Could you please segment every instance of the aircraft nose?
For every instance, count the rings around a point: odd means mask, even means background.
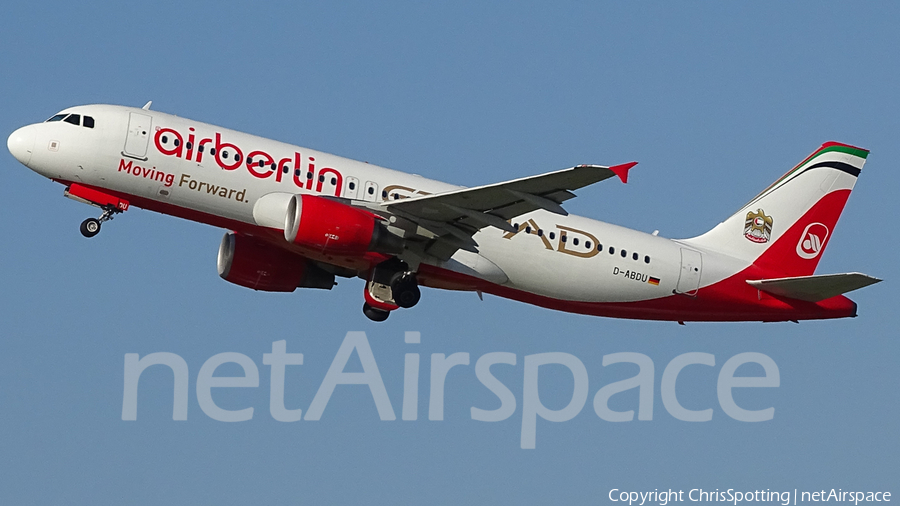
[[[21,163],[27,166],[30,161],[32,155],[35,138],[35,132],[31,125],[16,129],[8,138],[7,145],[9,152]]]

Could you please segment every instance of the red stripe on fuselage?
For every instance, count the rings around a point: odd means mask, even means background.
[[[838,296],[816,303],[780,298],[759,291],[746,283],[746,279],[763,279],[762,271],[757,267],[753,266],[713,285],[701,288],[695,297],[675,294],[655,299],[630,302],[587,302],[559,300],[491,283],[477,278],[422,263],[419,270],[419,282],[426,286],[457,290],[475,290],[551,309],[588,315],[630,319],[677,321],[781,321],[838,318],[856,316],[856,304],[844,296]]]
[[[427,264],[421,264],[419,270],[419,283],[424,286],[454,290],[477,290],[498,296],[554,310],[588,315],[632,319],[676,321],[778,321],[838,318],[856,316],[856,304],[844,296],[837,296],[818,303],[778,298],[759,291],[746,283],[746,279],[770,279],[761,268],[753,265],[729,278],[700,289],[695,297],[675,294],[655,299],[630,302],[588,302],[561,300],[491,283],[482,279],[458,273]],[[284,248],[310,259],[362,271],[389,258],[382,254],[370,253],[359,257],[327,255],[289,244],[284,238],[282,230],[267,228],[175,205],[98,187],[92,187],[96,190],[129,200],[133,206],[262,238],[276,247]]]

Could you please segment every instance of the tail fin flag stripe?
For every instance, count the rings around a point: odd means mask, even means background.
[[[773,183],[743,207],[749,207],[772,191],[805,172],[815,168],[828,167],[837,169],[858,178],[869,152],[868,150],[833,142],[824,143],[820,148]],[[842,158],[843,160],[837,159],[825,161],[808,166],[813,160],[829,153],[841,154],[849,156],[830,156],[836,158]],[[847,162],[856,161],[849,157],[861,159],[857,166]]]

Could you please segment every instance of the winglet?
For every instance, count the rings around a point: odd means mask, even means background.
[[[609,167],[609,169],[618,176],[623,183],[627,183],[628,173],[630,169],[638,164],[638,162],[632,162],[628,163]]]

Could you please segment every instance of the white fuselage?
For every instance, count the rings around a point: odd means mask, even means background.
[[[376,202],[459,189],[453,185],[328,154],[150,110],[106,105],[70,107],[62,113],[77,113],[94,119],[93,129],[58,121],[25,126],[34,140],[27,160],[19,160],[35,171],[54,180],[84,184],[256,226],[276,227],[278,219],[256,205],[260,198],[273,193],[308,193]],[[682,243],[584,217],[537,211],[516,218],[521,230],[515,235],[489,226],[475,234],[479,254],[460,250],[447,262],[423,259],[437,267],[482,278],[499,285],[563,301],[626,302],[670,296],[673,292],[688,292],[715,282],[746,267],[746,263],[708,251],[697,254],[696,270],[683,272]]]

